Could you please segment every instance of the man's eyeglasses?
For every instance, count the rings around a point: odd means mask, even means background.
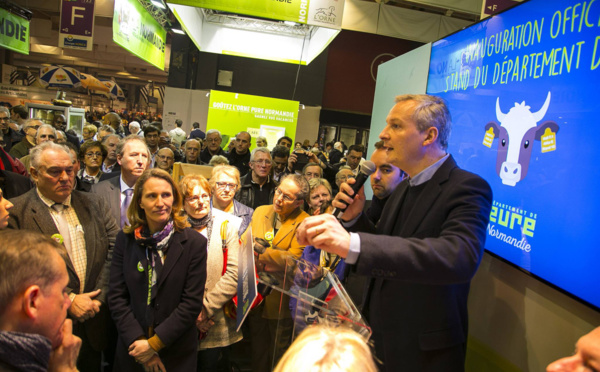
[[[0,121],[10,121],[10,118],[8,117],[2,117],[4,118],[0,118]]]
[[[283,193],[280,189],[279,187],[275,189],[275,196],[277,197],[282,196],[284,201],[289,202],[293,202],[297,199],[296,198]]]
[[[222,189],[228,189],[235,190],[237,187],[237,185],[233,183],[220,182],[216,182],[217,188]]]
[[[100,152],[89,152],[84,155],[91,158],[92,157],[102,157],[102,153]]]
[[[159,159],[163,160],[167,160],[170,161],[174,160],[174,158],[169,156],[161,155],[157,155]]]

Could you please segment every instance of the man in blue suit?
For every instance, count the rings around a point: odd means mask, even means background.
[[[467,303],[470,281],[477,269],[481,259],[492,200],[492,192],[487,182],[480,177],[459,168],[453,158],[446,152],[451,123],[450,115],[444,101],[437,97],[425,95],[405,95],[398,97],[386,120],[387,124],[380,135],[387,152],[387,161],[405,171],[409,177],[401,183],[391,195],[383,210],[381,219],[376,227],[363,215],[364,195],[362,189],[356,196],[349,184],[342,184],[341,189],[349,195],[339,193],[333,203],[336,208],[345,208],[342,200],[350,204],[342,217],[342,223],[349,229],[359,233],[348,233],[333,216],[323,215],[307,218],[299,230],[298,239],[301,244],[311,245],[342,256],[357,274],[371,277],[363,310],[372,328],[377,357],[381,360],[385,371],[463,371],[468,331]]]

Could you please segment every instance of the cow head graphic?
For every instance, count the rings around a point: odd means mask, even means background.
[[[525,101],[516,104],[505,115],[500,108],[500,98],[498,97],[496,103],[496,116],[500,124],[491,121],[485,126],[486,134],[484,140],[484,145],[491,147],[493,140],[498,138],[498,152],[496,164],[496,170],[505,185],[514,186],[527,175],[534,140],[542,141],[542,152],[552,151],[556,149],[555,135],[560,127],[553,121],[545,121],[540,125],[536,125],[545,116],[551,100],[551,95],[549,91],[545,102],[539,111],[532,113],[529,106],[525,106]]]

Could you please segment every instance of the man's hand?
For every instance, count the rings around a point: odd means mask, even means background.
[[[299,244],[304,245],[312,245],[327,252],[336,254],[346,259],[349,250],[350,242],[350,235],[333,215],[323,214],[323,215],[308,217],[302,222],[297,231],[297,239]]]
[[[143,362],[144,371],[147,372],[166,372],[166,369],[160,358],[156,353],[148,362],[144,363]]]
[[[295,153],[291,153],[288,158],[288,170],[289,172],[293,172],[294,165],[297,161],[297,157]]]
[[[270,247],[270,244],[265,240],[261,238],[255,238],[255,242],[253,246],[253,248],[256,254],[263,254],[266,250],[266,249]]]
[[[132,343],[129,347],[128,352],[129,350],[129,355],[133,357],[138,363],[144,364],[149,361],[150,361],[153,356],[157,354],[155,350],[149,344],[148,340],[142,339],[144,340],[138,340]]]
[[[72,323],[71,319],[66,319],[63,325],[62,330],[63,337],[62,342],[58,347],[51,352],[49,361],[48,370],[50,372],[78,372],[76,364],[82,341],[79,337],[73,335],[72,330]]]
[[[577,341],[576,348],[576,353],[572,356],[560,359],[550,364],[547,368],[547,372],[585,372],[600,371],[600,326],[589,333],[583,336]]]
[[[346,183],[342,183],[340,186],[340,191],[332,202],[332,206],[343,210],[344,212],[342,218],[343,221],[349,221],[354,219],[362,213],[365,205],[364,185],[355,196],[351,185],[357,181],[353,178],[349,178]],[[345,201],[347,205],[343,203],[341,201]]]
[[[75,319],[80,322],[84,322],[84,321],[94,317],[100,310],[100,301],[93,299],[101,293],[101,289],[86,293],[80,294],[75,296],[71,305],[68,311],[71,316]]]

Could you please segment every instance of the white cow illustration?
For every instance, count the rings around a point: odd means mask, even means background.
[[[540,110],[534,113],[531,112],[530,106],[526,106],[524,100],[521,104],[517,103],[513,106],[507,114],[503,113],[500,107],[500,97],[497,98],[496,105],[496,116],[501,125],[495,122],[490,122],[485,126],[486,131],[493,127],[494,137],[499,139],[498,146],[498,153],[496,167],[496,171],[502,180],[503,184],[513,186],[525,177],[528,171],[529,164],[534,140],[540,141],[547,128],[551,129],[554,134],[558,132],[559,127],[554,121],[547,121],[538,126],[537,124],[545,115],[549,106],[552,94],[548,92],[545,102]]]

